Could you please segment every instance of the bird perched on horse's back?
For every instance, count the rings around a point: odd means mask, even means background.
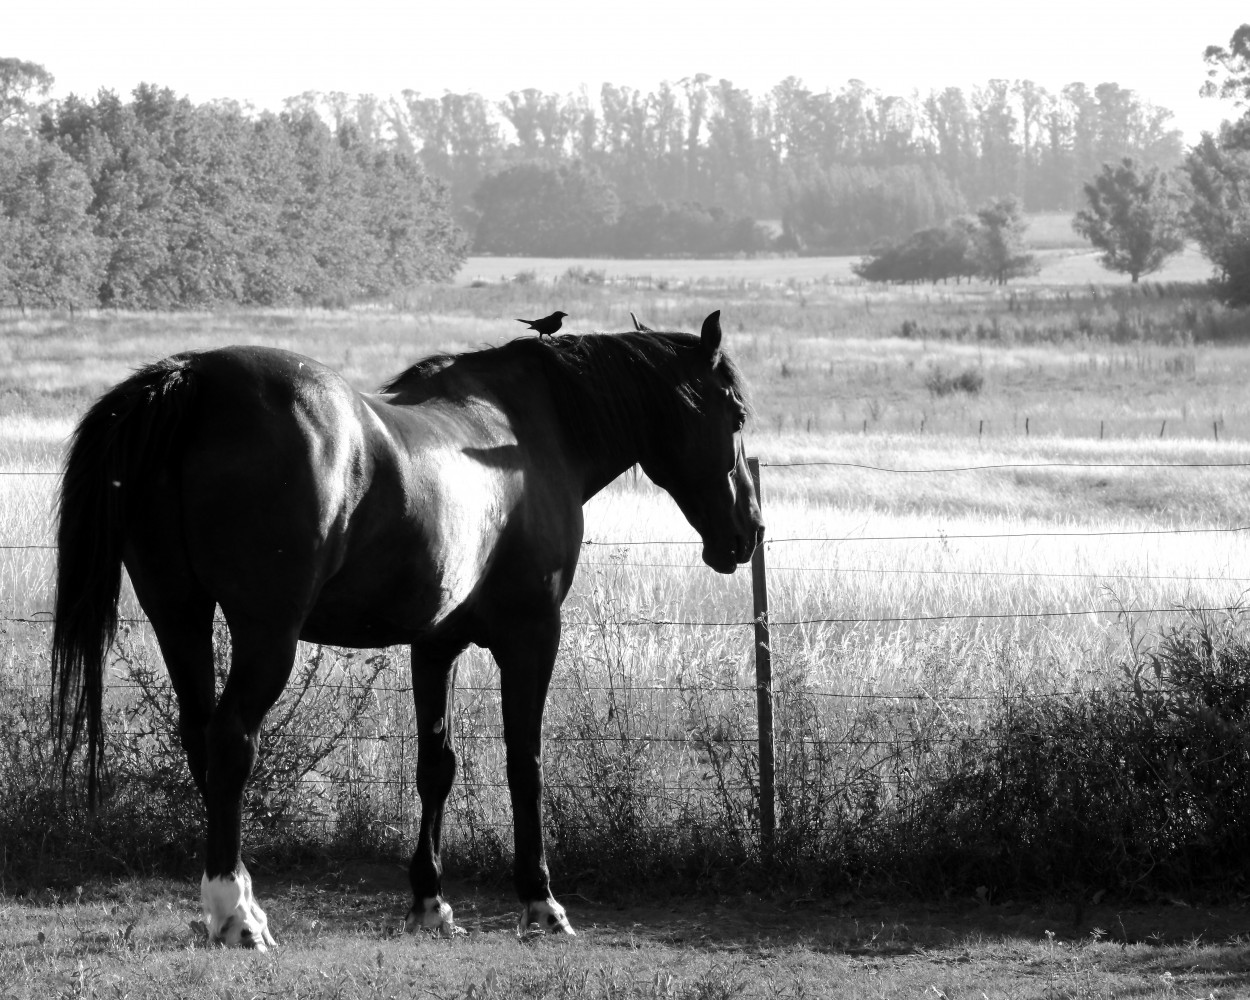
[[[534,320],[517,319],[517,321],[525,324],[538,333],[540,339],[544,336],[551,336],[561,328],[562,319],[569,314],[558,310],[547,316]]]

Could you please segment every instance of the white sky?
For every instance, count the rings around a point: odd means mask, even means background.
[[[1230,104],[1196,96],[1206,74],[1201,52],[1209,44],[1226,45],[1236,26],[1250,19],[1250,7],[1232,0],[1193,0],[1180,4],[1146,0],[1051,0],[1024,4],[1009,0],[721,0],[343,0],[336,4],[307,0],[15,0],[0,20],[0,54],[40,62],[58,79],[54,94],[92,96],[103,86],[126,96],[140,82],[158,83],[197,102],[226,97],[277,110],[284,98],[309,90],[396,95],[408,88],[431,96],[472,90],[494,100],[525,86],[566,93],[608,82],[647,89],[700,71],[760,94],[790,74],[800,77],[812,90],[836,89],[853,77],[890,94],[980,84],[993,77],[1031,79],[1053,91],[1071,81],[1117,83],[1172,111],[1188,142],[1235,113]]]

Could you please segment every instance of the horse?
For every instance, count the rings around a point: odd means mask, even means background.
[[[460,931],[441,888],[443,806],[455,779],[456,753],[447,719],[454,699],[454,661],[472,643],[489,650],[498,667],[515,847],[514,878],[522,908],[518,927],[574,935],[566,911],[552,894],[541,825],[542,717],[560,637],[560,610],[578,567],[585,502],[635,464],[670,495],[701,538],[703,562],[725,575],[750,559],[765,530],[740,438],[749,408],[744,378],[724,350],[718,310],[706,317],[699,334],[650,331],[518,339],[496,347],[420,360],[372,394],[358,392],[331,368],[289,351],[247,345],[180,353],[138,369],[94,402],[78,424],[69,444],[58,502],[58,562],[52,655],[54,728],[68,765],[86,731],[88,799],[96,805],[104,764],[102,700],[106,653],[114,637],[122,566],[155,634],[178,702],[178,734],[206,815],[201,901],[209,939],[262,951],[276,944],[241,857],[242,802],[264,718],[288,682],[299,641],[362,648],[409,645],[418,738],[416,780],[421,806],[418,840],[409,871],[413,899],[404,926],[449,935]],[[229,672],[219,697],[215,695],[212,630],[218,607],[232,638]]]

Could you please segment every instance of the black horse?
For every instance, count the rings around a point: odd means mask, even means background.
[[[541,721],[560,634],[560,608],[574,577],[583,531],[582,504],[635,463],[672,496],[703,541],[703,561],[723,574],[749,559],[764,530],[739,435],[748,414],[742,378],[722,349],[719,311],[704,321],[700,335],[648,332],[516,340],[501,347],[420,361],[374,394],[359,394],[332,370],[291,352],[248,346],[179,354],[140,369],[96,401],[73,433],[60,497],[56,618],[52,655],[57,732],[71,754],[85,728],[89,747],[89,793],[94,802],[103,755],[101,704],[106,653],[115,631],[122,564],[158,640],[180,708],[180,738],[208,813],[202,902],[209,934],[215,940],[263,949],[274,942],[240,856],[241,805],[263,718],[287,684],[299,640],[352,647],[409,645],[418,730],[417,781],[422,807],[418,844],[409,869],[414,898],[406,925],[455,932],[452,910],[441,896],[441,822],[456,763],[447,715],[453,705],[453,661],[471,643],[490,649],[499,667],[508,779],[514,814],[516,887],[524,907],[520,922],[572,934],[564,909],[551,895],[541,827]],[[221,697],[215,700],[211,622],[219,606],[231,634],[232,663]]]

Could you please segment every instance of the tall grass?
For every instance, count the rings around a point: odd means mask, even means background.
[[[1143,688],[1141,663],[1176,663],[1175,649],[1239,648],[1241,631],[1189,621],[1183,608],[1236,606],[1250,578],[1246,532],[1167,533],[1248,525],[1247,464],[1249,354],[1232,342],[1244,321],[1201,296],[1048,289],[1009,293],[718,282],[632,288],[627,302],[609,275],[605,280],[416,290],[401,310],[4,320],[0,470],[38,474],[0,477],[0,545],[0,593],[0,616],[30,619],[50,607],[53,476],[75,412],[133,365],[174,351],[243,341],[289,347],[322,359],[366,389],[429,351],[466,349],[518,333],[510,318],[566,308],[574,330],[627,327],[629,308],[651,325],[694,328],[710,308],[722,308],[731,347],[754,385],[758,415],[747,449],[763,459],[777,720],[779,841],[772,856],[761,852],[749,578],[718,576],[699,563],[697,540],[670,500],[640,477],[626,476],[587,505],[587,544],[570,601],[546,723],[547,817],[557,875],[571,882],[809,878],[827,885],[863,878],[953,885],[991,868],[1001,885],[1040,888],[1062,881],[1062,860],[1023,866],[1017,846],[998,856],[976,830],[1076,844],[1076,805],[1059,828],[1001,797],[1049,766],[1039,741],[1106,771],[1115,734],[1151,747],[1160,730],[1133,730],[1129,717],[1166,718],[1172,746],[1201,708],[1206,674],[1160,668]],[[59,797],[59,765],[46,738],[47,623],[6,621],[0,664],[0,875],[33,883],[62,872],[191,869],[200,813],[168,723],[172,704],[154,641],[141,623],[124,635],[109,669],[114,796],[96,821]],[[357,653],[308,647],[266,739],[265,760],[249,799],[248,848],[269,864],[331,850],[387,854],[409,851],[416,820],[415,746],[405,650]],[[449,858],[463,870],[502,873],[512,849],[494,665],[473,650],[462,658],[455,729],[462,765],[447,824]],[[1175,794],[1175,787],[1115,775],[1127,798],[1085,776],[1081,794],[1104,810]],[[1190,824],[1166,845],[1196,879],[1192,839],[1213,834]],[[980,392],[933,393],[935,373],[974,372]],[[1137,884],[1148,849],[1117,842],[1127,884]],[[1238,704],[1223,702],[1220,732],[1239,733]],[[962,840],[942,841],[943,809]],[[126,591],[122,615],[139,619],[142,611]],[[1086,865],[1080,878],[1113,877]],[[948,866],[931,846],[948,842]]]

